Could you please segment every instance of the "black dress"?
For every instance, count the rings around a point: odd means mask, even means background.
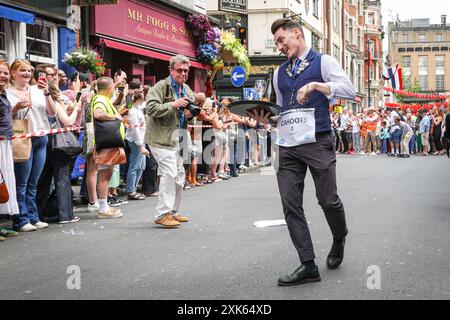
[[[443,145],[441,141],[442,130],[441,128],[442,124],[442,120],[437,126],[435,123],[434,128],[434,134],[433,136],[436,147],[436,151],[440,152],[441,151],[444,149]]]

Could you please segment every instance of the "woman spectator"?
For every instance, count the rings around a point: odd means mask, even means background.
[[[361,145],[361,136],[360,119],[361,115],[358,113],[352,120],[352,137],[354,149],[354,153],[352,154],[360,154],[362,150]]]
[[[447,99],[447,104],[448,104],[446,112],[447,112],[443,126],[442,132],[443,130],[443,135],[442,140],[443,140],[445,144],[445,148],[447,151],[447,155],[449,155],[450,139],[450,98]]]
[[[12,108],[5,94],[5,88],[8,84],[10,77],[10,73],[8,64],[2,60],[0,60],[0,183],[5,182],[9,195],[9,201],[0,205],[0,214],[14,215],[18,215],[19,211],[15,191],[16,189],[14,173],[14,164],[13,159],[11,139],[13,135],[12,122]],[[16,232],[0,227],[0,241],[4,240],[8,237],[17,236]]]
[[[36,86],[30,86],[29,83],[32,77],[31,69],[31,65],[27,60],[16,59],[11,65],[11,78],[12,86],[6,90],[7,97],[13,107],[13,118],[24,119],[28,119],[28,129],[30,133],[43,131],[50,128],[47,115],[55,116],[56,110],[55,105],[48,90],[48,83],[46,78],[40,77]],[[20,214],[13,216],[13,225],[14,229],[24,232],[32,231],[48,227],[48,224],[40,221],[36,204],[36,192],[37,184],[45,163],[46,155],[46,148],[48,140],[48,135],[37,137],[31,137],[32,147],[30,157],[27,161],[19,163],[15,163],[14,168],[16,179],[16,188],[17,198]]]
[[[192,146],[191,155],[191,162],[186,178],[189,183],[194,186],[202,186],[205,184],[202,182],[197,180],[198,162],[202,154],[202,120],[204,120],[206,116],[205,110],[202,110],[194,123],[194,126],[188,130],[191,135]],[[195,93],[195,103],[198,107],[203,108],[206,98],[205,93]]]
[[[145,195],[137,193],[137,186],[144,171],[146,166],[146,157],[149,153],[144,144],[145,126],[146,125],[145,116],[143,112],[143,104],[145,99],[142,92],[137,91],[137,92],[133,94],[132,101],[132,108],[128,111],[129,119],[129,126],[126,132],[125,139],[131,151],[126,183],[126,192],[127,190],[129,200],[145,200]]]
[[[73,159],[61,151],[52,149],[53,141],[56,137],[55,134],[49,136],[47,147],[47,155],[44,168],[38,182],[36,200],[39,213],[43,221],[50,222],[57,222],[61,224],[76,222],[80,220],[73,212],[72,192],[71,187],[71,168]],[[62,94],[59,89],[57,80],[49,81],[49,91],[53,101],[55,102],[56,114],[48,117],[50,125],[57,128],[73,126],[77,120],[79,113],[81,113],[81,103],[76,103],[74,107],[72,106],[73,102],[69,102],[68,107],[73,110],[69,117],[66,106],[61,99]],[[53,179],[55,186],[56,203],[53,206],[50,200],[54,197],[48,197]],[[80,91],[79,84],[75,90]]]
[[[432,154],[437,155],[443,155],[444,153],[444,148],[441,141],[442,131],[442,123],[444,120],[444,113],[442,109],[437,109],[432,113],[432,117],[434,126],[433,134],[435,146],[436,146],[436,151]]]

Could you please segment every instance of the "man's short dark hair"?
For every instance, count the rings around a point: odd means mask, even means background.
[[[281,28],[284,30],[292,30],[296,28],[300,29],[303,35],[303,29],[299,22],[296,21],[289,18],[282,18],[275,21],[274,21],[271,27],[271,30],[272,34],[275,34],[277,30]]]
[[[135,90],[136,89],[140,89],[141,85],[141,81],[137,79],[133,79],[129,84],[129,89]]]

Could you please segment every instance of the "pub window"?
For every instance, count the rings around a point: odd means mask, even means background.
[[[318,18],[319,12],[319,0],[313,0],[313,15],[317,18]]]
[[[447,47],[441,47],[440,50],[443,51],[449,51],[449,48]]]
[[[407,50],[405,51],[409,52],[413,52],[414,50],[414,48],[407,48]]]
[[[434,47],[433,46],[432,51],[439,51],[439,47]]]
[[[44,25],[37,23],[34,25],[26,24],[26,41],[27,53],[34,56],[48,58],[53,59],[52,42],[57,40],[53,38],[53,32],[52,27],[44,24]]]
[[[431,51],[431,48],[430,47],[426,47],[425,46],[424,51],[427,52]]]
[[[415,48],[415,51],[418,52],[422,52],[423,50],[423,48],[422,48],[418,47],[420,48]]]
[[[405,48],[398,48],[398,52],[405,52],[406,51]]]
[[[2,55],[6,55],[6,38],[5,25],[5,21],[4,19],[0,19],[0,54]]]

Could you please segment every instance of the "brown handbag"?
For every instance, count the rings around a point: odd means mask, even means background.
[[[20,139],[17,138],[12,140],[12,144],[13,156],[14,162],[20,163],[21,162],[25,162],[29,160],[31,153],[32,147],[32,143],[30,138]],[[13,119],[13,133],[16,135],[29,134],[28,125],[28,120],[24,119]],[[24,117],[27,115],[29,110],[28,109]]]
[[[5,179],[4,178],[2,172],[0,171],[1,180],[0,185],[0,204],[3,203],[7,203],[9,200],[9,194]]]
[[[108,149],[103,149],[99,151],[94,150],[94,163],[100,165],[112,165],[123,164],[127,162],[126,160],[126,156],[125,152],[123,148],[110,148]]]

